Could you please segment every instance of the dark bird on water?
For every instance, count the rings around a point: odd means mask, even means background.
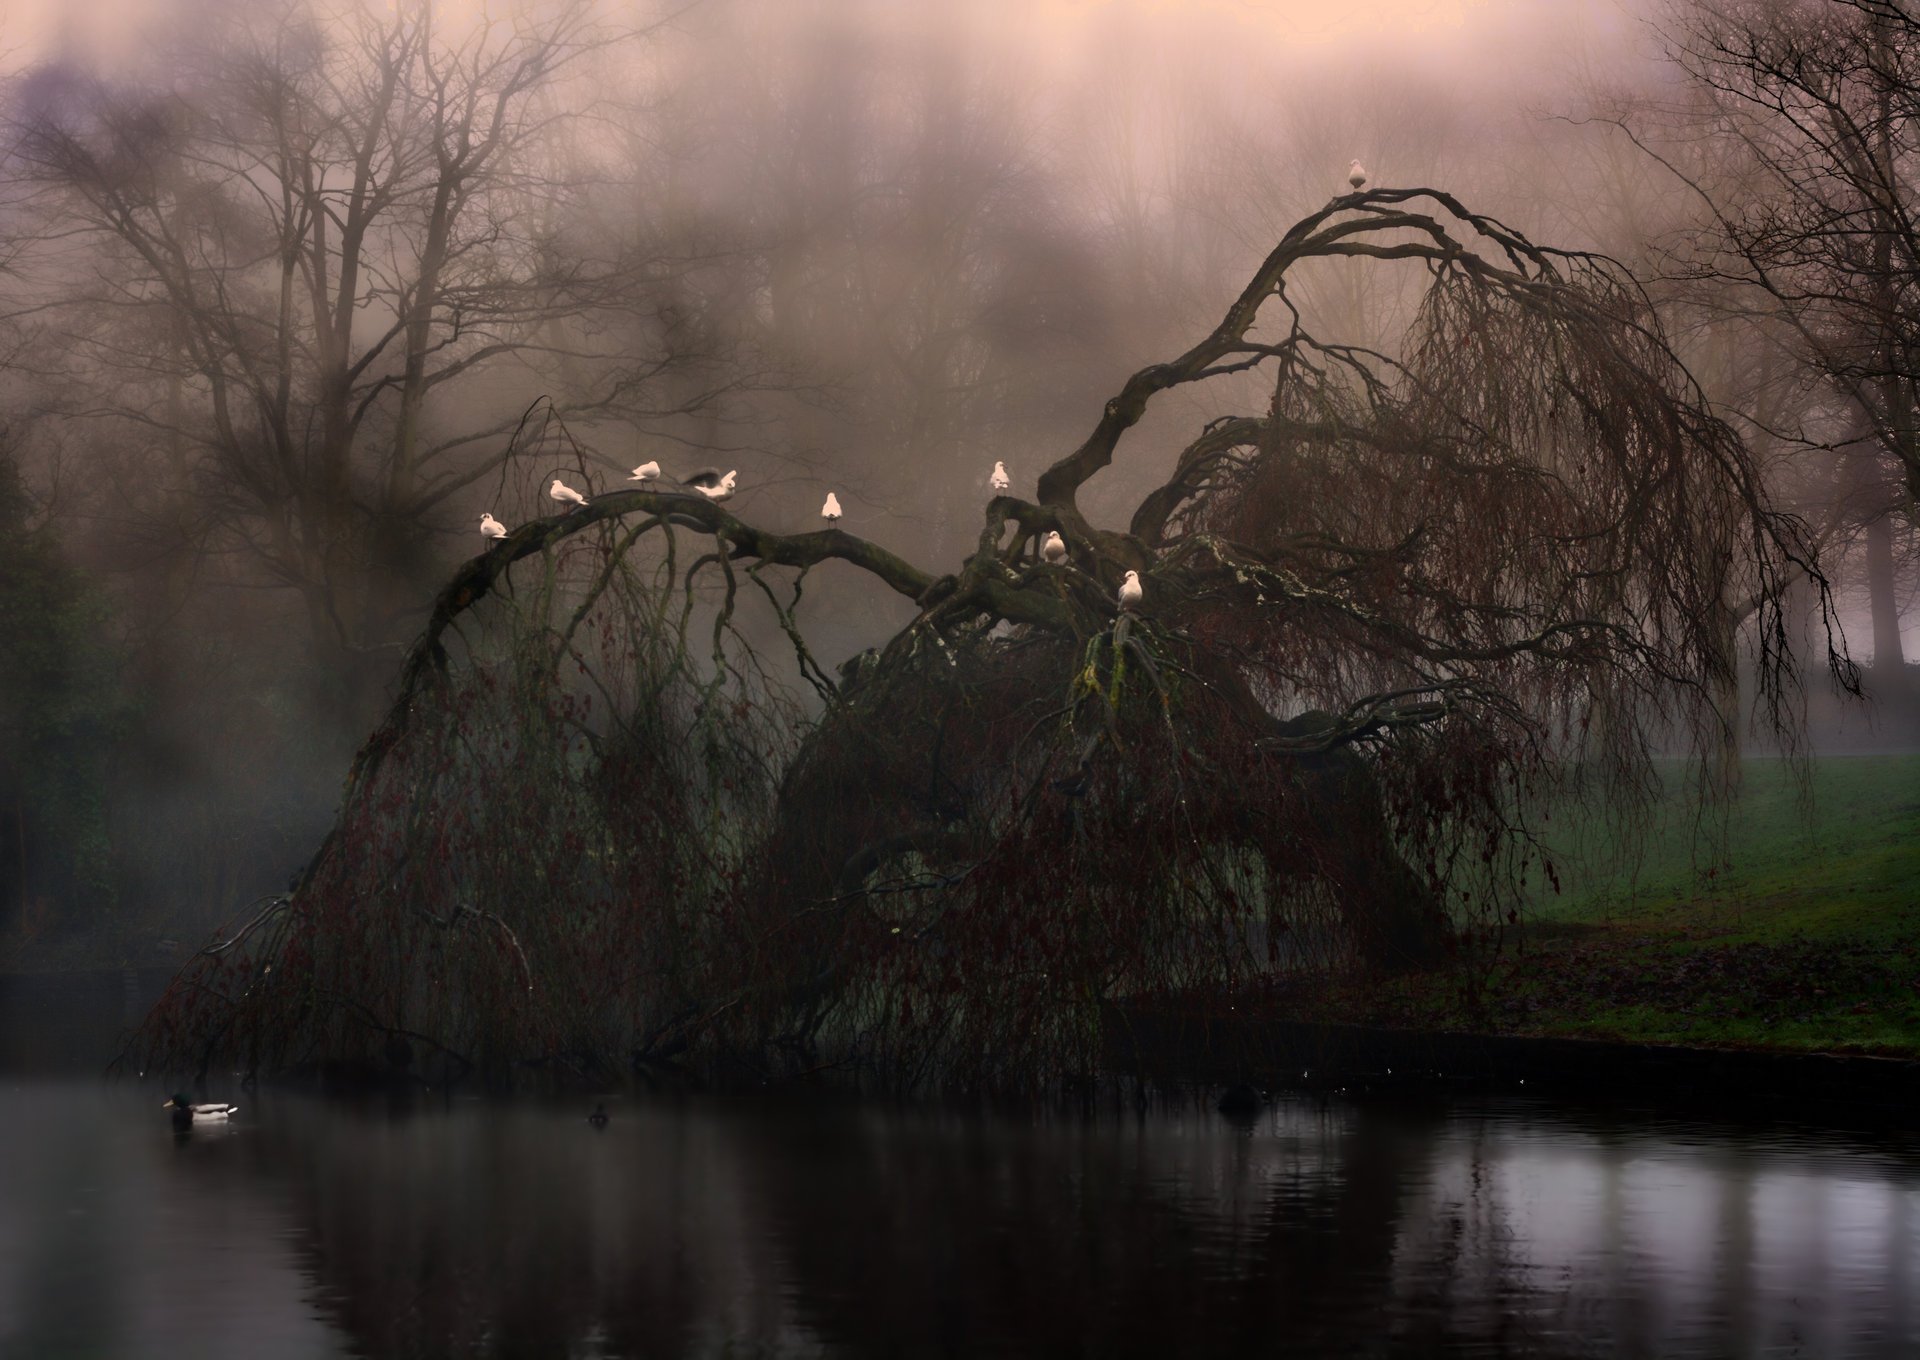
[[[606,1126],[610,1119],[603,1102],[596,1104],[595,1108],[587,1117],[588,1122],[598,1129]]]

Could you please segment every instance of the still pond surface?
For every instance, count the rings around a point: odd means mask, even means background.
[[[46,1011],[1,1002],[0,1113],[0,1355],[30,1357],[1075,1355],[1604,1356],[1920,1356],[1920,1151],[1903,1132],[1705,1123],[1496,1097],[1285,1100],[1247,1127],[1193,1104],[1128,1114],[1012,1116],[824,1100],[627,1096],[596,1131],[579,1101],[418,1100],[406,1107],[221,1090],[243,1104],[233,1126],[174,1136],[154,1085],[49,1072]]]

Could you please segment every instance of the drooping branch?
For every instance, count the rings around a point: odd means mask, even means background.
[[[1268,425],[1257,417],[1233,417],[1215,421],[1179,455],[1172,478],[1145,497],[1131,519],[1130,531],[1145,543],[1160,544],[1170,515],[1203,487],[1219,462],[1237,451],[1257,446]]]
[[[842,560],[863,569],[897,593],[919,601],[935,583],[935,578],[880,546],[836,528],[783,536],[758,529],[729,514],[720,504],[698,493],[625,490],[598,495],[583,509],[522,524],[498,545],[468,562],[440,592],[427,625],[403,672],[402,695],[409,689],[405,677],[440,657],[440,638],[453,620],[488,594],[516,561],[553,550],[562,542],[598,524],[642,511],[664,522],[711,533],[735,559],[748,558],[779,566],[810,567],[829,560]]]
[[[428,620],[402,665],[396,695],[382,724],[356,754],[346,782],[345,802],[376,777],[387,754],[408,728],[428,677],[444,673],[447,660],[442,638],[457,620],[492,592],[516,562],[549,552],[584,531],[635,513],[649,513],[656,525],[676,524],[710,533],[727,546],[729,556],[803,568],[836,558],[857,565],[907,598],[920,599],[934,584],[934,578],[877,545],[836,528],[783,537],[752,527],[727,512],[719,503],[695,492],[624,490],[597,496],[586,508],[521,524],[503,541],[464,564],[438,594]],[[295,890],[309,881],[337,844],[340,829],[337,825],[295,880]]]
[[[1097,1061],[1101,1019],[1113,1002],[1179,990],[1213,996],[1288,967],[1420,967],[1444,956],[1459,928],[1517,911],[1538,844],[1528,825],[1533,803],[1601,767],[1632,799],[1659,748],[1701,749],[1727,720],[1716,700],[1736,661],[1722,606],[1737,583],[1759,600],[1760,672],[1777,677],[1782,562],[1807,546],[1767,504],[1747,450],[1706,410],[1633,281],[1607,260],[1542,248],[1430,189],[1339,198],[1290,232],[1212,334],[1171,363],[1142,368],[1107,405],[1090,438],[1043,474],[1037,501],[992,496],[966,559],[938,576],[844,530],[774,535],[700,495],[658,488],[610,491],[576,512],[530,522],[455,573],[407,660],[389,718],[357,757],[340,823],[262,934],[352,1005],[286,1019],[250,991],[235,1000],[268,1047],[432,1028],[417,1013],[435,1013],[453,1050],[566,1053],[568,1044],[711,1044],[740,1056],[827,1046],[908,1083],[937,1059],[964,1073],[1027,1076]],[[1266,409],[1217,420],[1188,443],[1121,532],[1086,522],[1076,496],[1159,392],[1231,373],[1267,375]],[[1380,351],[1309,336],[1285,289],[1300,261],[1338,256],[1425,269],[1429,288],[1403,343]],[[800,580],[828,560],[848,563],[917,607],[907,625],[829,680],[796,617]],[[813,715],[781,703],[735,611],[762,597],[821,702]],[[397,937],[379,984],[337,977],[370,929]],[[576,982],[618,959],[610,1003]],[[500,930],[418,933],[420,922],[497,921]],[[1123,610],[1114,589],[1128,570],[1142,577],[1145,599]],[[1257,330],[1268,301],[1287,313],[1277,340]],[[453,668],[442,641],[453,629],[475,662]],[[478,647],[460,621],[505,634],[505,646]],[[535,590],[505,588],[520,563],[539,567]],[[1062,534],[1067,561],[1035,551],[1048,530]],[[481,998],[447,997],[442,968]]]
[[[1140,369],[1105,406],[1098,424],[1082,444],[1048,468],[1038,481],[1039,502],[1076,520],[1078,489],[1109,464],[1123,434],[1141,419],[1150,400],[1161,392],[1215,375],[1217,364],[1237,357],[1278,358],[1297,345],[1299,333],[1275,346],[1251,346],[1247,339],[1268,300],[1282,295],[1285,274],[1303,259],[1337,256],[1425,262],[1437,272],[1457,271],[1533,305],[1578,308],[1587,304],[1574,292],[1556,287],[1564,264],[1595,265],[1600,257],[1539,247],[1493,219],[1470,212],[1451,195],[1427,188],[1374,190],[1339,197],[1290,228],[1213,330],[1178,359]],[[1454,237],[1435,216],[1390,208],[1420,198],[1430,199],[1496,249],[1507,262],[1504,267],[1490,263]],[[1420,239],[1379,245],[1353,237],[1412,232]],[[1348,210],[1361,215],[1341,218]]]

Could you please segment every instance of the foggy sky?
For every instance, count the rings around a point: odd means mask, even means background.
[[[1622,176],[1620,146],[1560,118],[1582,114],[1595,93],[1671,82],[1648,21],[1656,0],[1037,0],[972,0],[931,6],[894,0],[703,0],[686,6],[607,0],[600,13],[617,26],[677,16],[658,44],[670,52],[646,78],[669,82],[688,55],[724,80],[728,58],[698,49],[749,34],[774,47],[807,54],[841,42],[873,71],[940,56],[976,87],[1001,92],[1021,136],[1047,142],[1041,178],[1098,234],[1128,215],[1162,232],[1148,251],[1190,238],[1195,222],[1218,234],[1214,258],[1191,266],[1183,283],[1190,312],[1151,333],[1115,334],[1086,391],[1061,395],[1084,412],[1029,438],[1008,434],[1008,460],[1032,475],[1092,421],[1099,384],[1107,389],[1207,324],[1280,232],[1338,188],[1347,158],[1359,156],[1379,184],[1438,184],[1554,245],[1622,250],[1624,228],[1661,229],[1659,215],[1682,196],[1643,167]],[[267,8],[256,0],[136,0],[80,5],[54,0],[17,0],[0,10],[0,67],[59,60],[111,73],[134,67],[220,10]],[[830,450],[806,465],[756,466],[747,480],[754,513],[803,522],[830,484],[858,499],[865,457],[833,463]],[[1159,469],[1179,432],[1216,411],[1169,402],[1124,443],[1113,473],[1088,489],[1095,515],[1116,514]],[[1396,332],[1419,281],[1380,270],[1320,271],[1306,302],[1368,323],[1375,343]],[[863,530],[900,549],[920,544],[943,558],[975,531],[948,496],[916,501],[877,486],[869,506],[899,531],[869,518]],[[435,0],[436,24],[444,37],[479,19],[540,13],[541,5]],[[1238,164],[1224,174],[1198,160],[1233,137],[1271,154],[1272,178],[1252,183]],[[724,190],[746,216],[765,184],[744,171]],[[345,12],[352,0],[320,0],[318,12]],[[776,507],[764,493],[792,481]]]
[[[1102,31],[1130,27],[1157,57],[1171,40],[1207,56],[1212,77],[1247,72],[1252,62],[1282,72],[1338,63],[1379,62],[1421,68],[1496,99],[1550,86],[1570,68],[1647,59],[1640,0],[1280,0],[959,0],[933,7],[901,0],[829,0],[783,6],[789,21],[807,24],[851,15],[876,28],[923,26],[931,14],[975,40],[990,39],[1055,79],[1081,83],[1098,77],[1087,61]],[[0,14],[0,68],[76,58],[109,70],[139,61],[157,42],[192,26],[197,17],[246,0],[110,0],[78,5],[59,0],[12,0]],[[487,14],[496,18],[539,10],[539,3],[486,3],[482,0],[435,0],[433,9],[444,32]],[[603,8],[609,17],[640,22],[680,8],[610,0]],[[731,0],[704,0],[709,9]]]
[[[1583,115],[1616,99],[1673,94],[1681,83],[1648,19],[1662,0],[599,0],[600,33],[661,24],[640,41],[600,47],[545,94],[572,125],[525,151],[537,193],[500,190],[502,221],[551,215],[581,258],[641,258],[661,266],[621,305],[581,326],[586,369],[668,351],[675,317],[694,316],[725,397],[683,402],[706,377],[661,376],[639,415],[572,419],[598,372],[510,361],[476,370],[428,398],[424,419],[438,437],[492,427],[547,396],[588,446],[596,494],[648,458],[674,474],[715,460],[742,473],[735,513],[773,533],[812,530],[828,489],[847,507],[843,528],[936,573],[951,570],[977,540],[992,461],[1005,460],[1022,497],[1045,467],[1078,444],[1131,372],[1179,354],[1210,328],[1283,232],[1345,190],[1348,159],[1364,161],[1376,186],[1433,186],[1551,246],[1600,249],[1645,272],[1696,204],[1641,153]],[[183,924],[283,884],[331,820],[347,755],[368,729],[360,719],[317,722],[299,600],[231,535],[183,553],[174,505],[193,505],[199,484],[169,474],[137,411],[40,422],[28,472],[66,552],[116,591],[114,625],[143,709],[138,779],[119,779],[133,898],[178,900]],[[247,36],[231,19],[318,15],[344,40],[351,16],[390,9],[385,0],[0,0],[0,71],[78,71],[162,104],[217,97]],[[514,525],[552,510],[541,491],[559,443],[508,478],[490,476],[410,525],[414,553],[391,573],[395,607],[363,652],[398,654],[453,564],[473,553],[482,509]],[[1264,409],[1267,380],[1242,375],[1182,388],[1153,403],[1079,501],[1092,523],[1118,528],[1207,420]],[[1327,258],[1289,274],[1288,297],[1318,337],[1396,352],[1429,281],[1421,265]],[[796,619],[827,668],[892,636],[913,608],[850,566],[828,563],[811,579]],[[547,13],[543,0],[437,0],[434,41]],[[85,289],[112,247],[78,234],[45,251],[47,300]],[[88,407],[94,386],[136,408],[150,381],[112,354],[73,361]],[[1861,573],[1845,562],[1834,577],[1856,657],[1870,639]],[[1708,362],[1696,366],[1711,398],[1735,408],[1750,394],[1736,362],[1723,382]],[[0,370],[0,405],[28,406],[34,377]],[[89,323],[118,342],[126,311],[72,324],[81,356]],[[411,247],[403,229],[378,247],[404,266]],[[785,644],[764,617],[747,625],[778,656]],[[508,447],[491,437],[464,453],[477,466]],[[1904,635],[1920,650],[1920,611],[1907,604]],[[369,299],[361,315],[392,314],[392,291]]]

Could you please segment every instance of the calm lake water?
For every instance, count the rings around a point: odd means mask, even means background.
[[[1607,1356],[1920,1356],[1920,1151],[1903,1135],[1703,1124],[1497,1098],[1285,1100],[1247,1128],[1197,1106],[1088,1117],[967,1114],[828,1099],[622,1098],[597,1132],[580,1101],[421,1101],[406,1109],[246,1092],[234,1126],[174,1137],[155,1086],[27,1071],[17,1041],[0,1047],[14,1074],[0,1074],[0,1355],[30,1357],[1074,1355]]]

